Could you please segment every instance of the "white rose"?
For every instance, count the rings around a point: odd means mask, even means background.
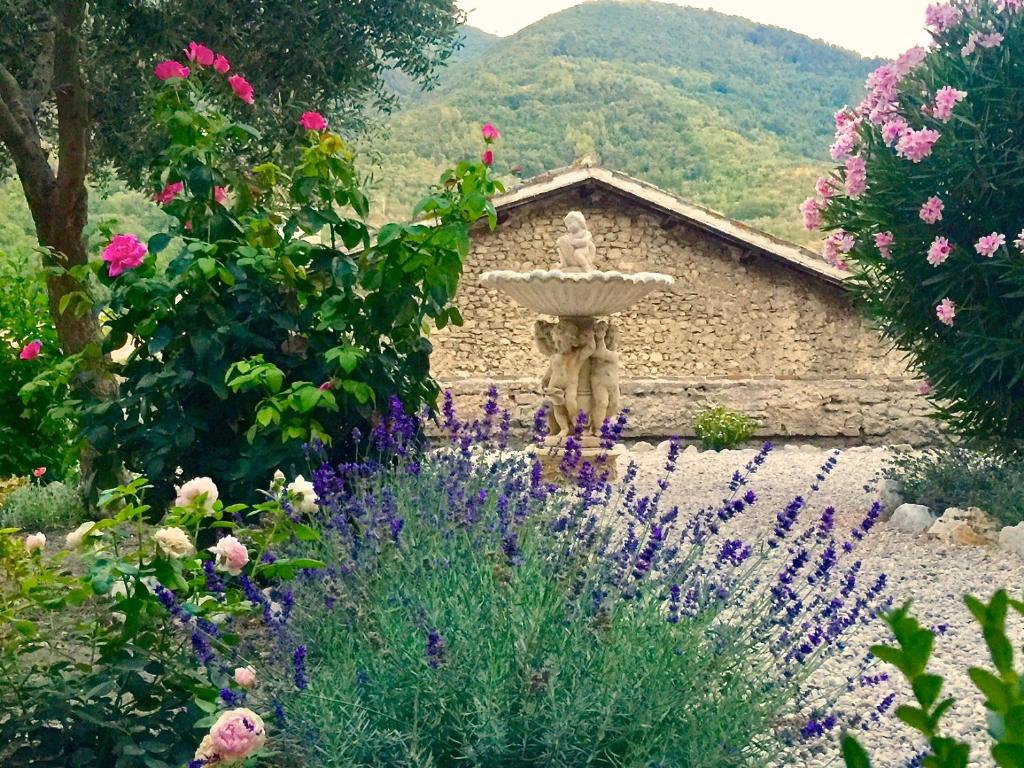
[[[177,496],[175,503],[175,507],[188,507],[200,497],[203,496],[203,507],[211,511],[219,495],[217,487],[210,477],[197,477],[176,488]]]
[[[160,550],[169,557],[176,559],[188,556],[194,553],[195,549],[187,534],[179,528],[174,527],[160,529],[154,534],[154,538]]]
[[[303,514],[311,514],[317,510],[317,503],[318,499],[314,489],[313,483],[307,480],[302,475],[298,475],[288,488],[293,500],[293,505],[296,511]]]
[[[40,532],[26,536],[24,543],[26,550],[30,553],[44,548],[46,543],[46,536]]]
[[[66,544],[68,548],[75,549],[81,546],[87,536],[89,536],[96,523],[93,521],[89,521],[82,524],[75,530],[70,533],[66,536]]]

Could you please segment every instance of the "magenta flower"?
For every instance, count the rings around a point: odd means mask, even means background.
[[[836,188],[831,177],[820,177],[817,181],[815,187],[816,192],[826,201],[832,198],[836,192]]]
[[[943,219],[944,203],[938,196],[933,196],[927,200],[921,209],[919,215],[922,220],[929,224],[933,224]]]
[[[875,235],[875,244],[881,255],[885,259],[891,259],[891,247],[894,242],[894,237],[892,233],[887,231]]]
[[[947,31],[958,23],[961,17],[961,13],[957,8],[945,3],[937,3],[928,6],[926,10],[926,25],[938,34]]]
[[[812,231],[820,228],[822,222],[821,217],[822,206],[819,200],[813,197],[809,197],[800,205],[800,211],[803,217],[803,224],[805,229]]]
[[[320,113],[313,111],[308,111],[303,113],[300,118],[299,123],[305,130],[309,131],[322,132],[327,130],[328,124],[326,118]]]
[[[846,168],[847,174],[845,184],[846,193],[850,198],[855,199],[861,195],[866,189],[867,183],[867,165],[866,161],[863,157],[858,155],[849,158],[846,162]]]
[[[494,160],[494,153],[490,148],[484,151],[482,157],[482,161],[484,165],[489,167],[493,166]]]
[[[227,58],[220,54],[216,54],[213,63],[213,67],[219,74],[226,74],[230,69],[230,64]]]
[[[842,257],[843,254],[847,254],[856,246],[856,241],[852,235],[840,229],[831,233],[823,244],[823,249],[822,254],[825,261],[832,266],[843,270],[847,269],[848,265]]]
[[[214,66],[215,58],[214,52],[210,48],[192,41],[184,51],[187,59],[204,67]]]
[[[917,164],[932,154],[933,146],[941,136],[940,132],[930,129],[909,130],[900,138],[897,144],[897,154]]]
[[[179,181],[167,184],[162,190],[153,196],[153,200],[160,205],[165,205],[169,203],[179,194],[183,191],[184,187],[183,183]]]
[[[117,234],[104,250],[101,258],[108,263],[108,274],[111,278],[115,278],[127,270],[136,268],[142,264],[147,252],[147,247],[135,235],[127,234]]]
[[[227,198],[227,191],[225,187],[221,186],[215,186],[213,191],[214,197],[215,202],[222,205],[226,202]]]
[[[254,103],[254,91],[251,85],[245,78],[240,75],[233,75],[226,80],[236,95],[244,102],[250,105]]]
[[[176,61],[172,60],[165,60],[155,66],[154,73],[159,80],[164,81],[175,78],[184,79],[188,77],[190,73],[190,69]]]
[[[930,246],[927,257],[928,263],[936,267],[945,262],[951,254],[952,247],[947,238],[941,237],[937,237]]]
[[[19,354],[19,359],[26,361],[33,360],[40,354],[42,346],[42,341],[37,339],[30,342],[22,348]]]
[[[845,160],[851,153],[859,141],[858,128],[862,119],[845,110],[841,110],[835,114],[836,132],[835,142],[830,148],[831,157],[837,161]]]
[[[1006,235],[994,232],[990,234],[979,239],[975,246],[976,251],[982,256],[991,257],[1002,247],[1006,245]]]
[[[933,111],[933,116],[943,122],[948,122],[952,117],[954,108],[956,104],[967,98],[967,92],[955,89],[950,86],[945,86],[939,90],[936,94]]]
[[[481,132],[486,143],[490,144],[500,139],[500,133],[496,127],[491,123],[485,123],[482,127]]]
[[[956,305],[950,298],[944,298],[936,308],[936,315],[940,322],[948,326],[953,326],[956,316]]]

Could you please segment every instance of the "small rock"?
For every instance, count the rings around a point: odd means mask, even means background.
[[[883,520],[886,519],[886,513],[890,518],[896,509],[905,503],[905,499],[903,495],[903,485],[899,481],[891,479],[885,479],[880,482],[878,490],[880,501],[885,505],[887,512],[882,515]]]
[[[699,450],[696,445],[690,444],[692,445],[687,446],[683,452],[686,455],[695,455],[699,453]]]
[[[998,538],[999,525],[997,521],[978,507],[962,508],[948,508],[928,531],[942,542],[971,546],[981,546],[995,543]]]
[[[650,443],[645,441],[639,441],[632,446],[632,451],[636,453],[645,453],[650,452],[654,450],[654,446]]]
[[[785,451],[797,451],[799,447],[794,444],[786,444],[781,448]]]
[[[665,440],[660,443],[657,447],[658,452],[665,453],[667,454],[669,452],[671,445],[671,440]]]
[[[808,453],[816,452],[820,452],[820,449],[816,446],[807,444],[800,446],[800,451]]]
[[[889,522],[891,526],[899,530],[914,534],[923,533],[933,527],[936,521],[929,508],[923,505],[911,504],[904,503],[896,508]]]
[[[998,535],[998,543],[1001,549],[1015,553],[1024,558],[1024,521],[1014,526],[1008,526],[1003,528]]]

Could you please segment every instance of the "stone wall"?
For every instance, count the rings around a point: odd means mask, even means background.
[[[583,210],[597,244],[597,268],[665,272],[677,278],[673,289],[652,294],[646,302],[619,317],[625,404],[634,409],[633,436],[688,435],[694,411],[703,403],[718,402],[761,418],[766,436],[800,436],[884,442],[919,442],[928,434],[927,407],[901,362],[860,318],[839,287],[758,254],[752,257],[703,231],[644,208],[616,193],[600,189],[583,194],[575,189],[513,209],[495,232],[476,231],[457,301],[466,325],[434,333],[433,369],[440,380],[469,398],[468,386],[482,391],[490,380],[521,393],[531,409],[540,402],[530,382],[546,364],[531,340],[535,315],[495,291],[479,285],[479,274],[490,269],[546,269],[557,263],[556,240],[563,232],[562,217],[571,209]]]

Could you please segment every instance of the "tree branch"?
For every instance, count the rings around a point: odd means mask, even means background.
[[[25,191],[25,195],[39,235],[41,239],[47,229],[48,210],[55,179],[35,124],[27,108],[22,89],[6,66],[0,63],[0,137],[10,153]]]

